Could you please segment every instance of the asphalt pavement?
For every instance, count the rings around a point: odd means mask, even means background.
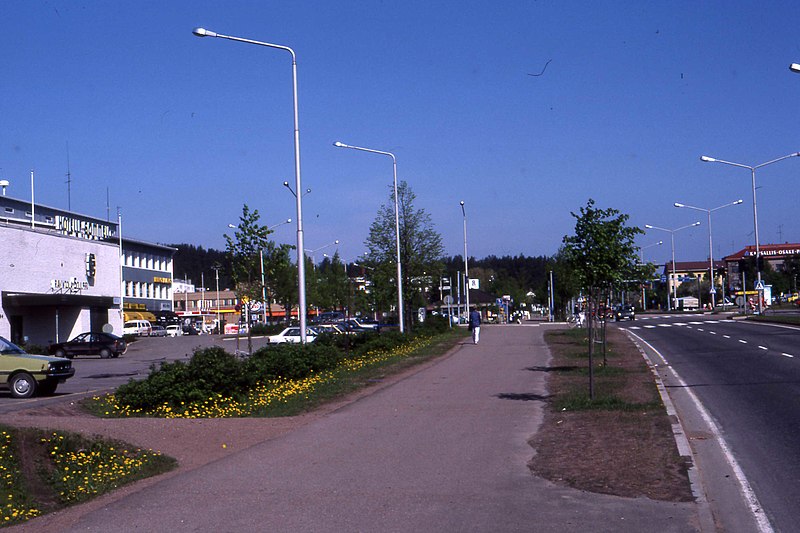
[[[542,336],[547,325],[483,326],[480,345],[466,341],[440,360],[399,381],[289,433],[183,474],[168,476],[102,508],[89,511],[67,531],[291,531],[522,531],[526,532],[647,531],[671,532],[698,531],[697,505],[625,498],[584,492],[555,485],[532,475],[526,465],[535,452],[527,443],[542,421],[546,373],[535,369],[548,364],[549,353]]]

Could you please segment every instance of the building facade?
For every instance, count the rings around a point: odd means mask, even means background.
[[[174,249],[164,246],[123,239],[121,249],[118,225],[113,222],[0,195],[0,335],[18,343],[43,345],[67,340],[84,331],[105,331],[121,335],[126,313],[171,308],[172,257]]]

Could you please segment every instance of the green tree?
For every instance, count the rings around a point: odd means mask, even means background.
[[[613,287],[640,274],[637,264],[637,248],[634,242],[636,235],[643,233],[640,228],[627,226],[628,216],[613,208],[603,209],[596,208],[594,199],[589,199],[586,206],[580,208],[579,214],[571,213],[576,220],[574,235],[563,237],[565,258],[581,286],[586,289],[589,299],[588,316],[591,317],[598,303],[604,300],[600,297]],[[594,400],[593,366],[594,338],[593,319],[589,319],[589,386],[590,398]]]
[[[419,293],[412,288],[419,285],[421,278],[431,276],[436,280],[443,270],[442,262],[443,248],[441,236],[434,228],[429,214],[423,209],[416,209],[414,203],[416,196],[404,180],[398,184],[398,204],[400,235],[400,258],[403,280],[403,304],[406,311],[411,312],[410,303],[418,298]],[[369,261],[374,267],[374,289],[377,301],[382,308],[387,309],[396,302],[397,287],[396,272],[396,243],[394,193],[392,189],[389,203],[382,205],[370,228],[369,234],[365,242],[369,256]]]
[[[248,319],[250,319],[253,302],[261,301],[264,290],[262,283],[261,266],[261,253],[269,244],[268,236],[271,232],[267,227],[259,224],[260,215],[257,210],[250,211],[248,206],[244,203],[239,222],[235,229],[234,236],[225,235],[226,247],[232,270],[232,278],[235,285],[234,289],[238,299],[241,303]],[[248,351],[252,352],[251,328],[248,327]]]

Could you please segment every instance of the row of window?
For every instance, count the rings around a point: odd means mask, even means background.
[[[187,310],[187,305],[189,310],[196,310],[200,309],[207,310],[212,310],[217,308],[217,302],[215,299],[197,300],[191,300],[187,301],[176,298],[175,303],[175,307],[183,310]],[[232,298],[233,299],[220,299],[219,307],[231,307],[236,304],[236,300]]]
[[[166,271],[171,271],[171,259],[165,256],[156,255],[147,253],[132,251],[124,251],[123,258],[123,265],[131,267],[153,270]]]
[[[170,300],[170,288],[168,285],[143,282],[125,281],[125,297],[146,298],[151,298],[161,300]]]

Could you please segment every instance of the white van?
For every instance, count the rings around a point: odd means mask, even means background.
[[[150,336],[152,327],[150,322],[146,320],[132,320],[124,323],[123,331],[123,335]]]

